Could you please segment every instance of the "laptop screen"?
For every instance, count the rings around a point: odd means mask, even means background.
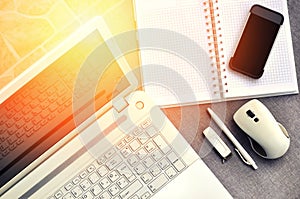
[[[0,185],[1,187],[56,143],[68,134],[78,125],[106,104],[115,96],[121,93],[130,87],[130,83],[124,76],[124,72],[117,61],[113,60],[108,64],[104,62],[113,57],[109,49],[105,44],[98,30],[95,30],[79,41],[74,43],[65,53],[53,62],[49,63],[47,67],[7,99],[0,106],[0,172]],[[98,55],[98,59],[94,59],[93,63],[85,63],[86,59],[96,48],[99,48]],[[73,112],[77,112],[83,113],[75,121]],[[88,112],[86,109],[92,106]]]

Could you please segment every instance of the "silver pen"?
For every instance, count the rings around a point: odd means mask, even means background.
[[[211,117],[220,128],[226,135],[234,145],[236,148],[235,150],[237,151],[244,163],[248,164],[246,165],[251,165],[255,170],[258,168],[256,164],[249,154],[247,152],[236,139],[230,131],[218,116],[209,108],[207,110]]]

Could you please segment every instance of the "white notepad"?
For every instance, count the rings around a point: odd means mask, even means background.
[[[139,31],[139,42],[141,49],[141,58],[143,82],[145,91],[161,106],[170,106],[178,104],[189,104],[259,97],[292,94],[299,93],[298,88],[291,34],[287,4],[286,0],[169,0],[135,0],[135,11],[138,30],[152,27],[154,42],[163,43],[162,49],[152,47],[149,41],[149,35],[146,37],[143,31]],[[255,4],[259,4],[284,14],[284,22],[279,32],[267,62],[263,76],[259,79],[253,79],[229,69],[228,64],[230,58],[233,54],[242,32],[251,8]],[[191,43],[183,41],[177,34],[185,36],[200,47],[203,53],[189,49]],[[159,31],[154,31],[159,29],[172,31],[170,37],[160,37]],[[195,59],[197,66],[191,64],[188,59]],[[175,50],[169,51],[168,41]],[[188,52],[187,56],[179,55]]]

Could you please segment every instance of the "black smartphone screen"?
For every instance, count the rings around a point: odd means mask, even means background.
[[[251,8],[251,13],[249,17],[233,57],[231,58],[230,62],[230,66],[232,69],[247,75],[254,78],[260,78],[264,71],[264,67],[267,61],[270,52],[281,25],[283,22],[283,17],[282,15],[271,10],[258,5],[256,5]]]

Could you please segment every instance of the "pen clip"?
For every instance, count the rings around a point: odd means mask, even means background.
[[[251,165],[243,156],[236,147],[235,150],[241,158],[244,163],[248,165]]]

